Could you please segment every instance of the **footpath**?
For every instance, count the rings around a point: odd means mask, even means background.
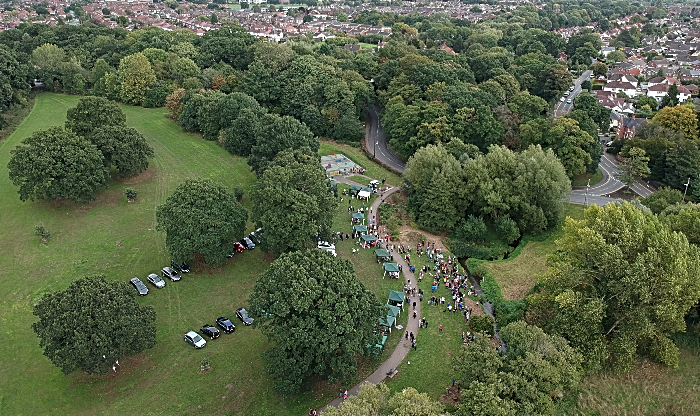
[[[387,360],[378,367],[376,371],[360,382],[348,390],[348,396],[356,396],[362,383],[369,381],[374,384],[378,384],[384,381],[391,369],[396,368],[400,365],[407,356],[412,346],[410,340],[406,339],[405,333],[413,332],[417,337],[419,327],[418,318],[413,318],[411,307],[406,304],[402,313],[409,314],[406,327],[401,335],[401,339],[399,343]],[[404,258],[395,251],[391,253],[394,261],[402,266],[402,273],[406,282],[410,281],[414,284],[418,281],[411,272]],[[394,193],[399,191],[400,187],[392,187],[386,191],[371,204],[372,212],[376,212],[377,222],[379,218],[378,208],[388,197]],[[323,411],[328,406],[338,407],[344,400],[340,397],[333,400],[324,407],[319,410]],[[335,177],[337,182],[353,185],[362,185],[343,177]],[[416,312],[418,317],[421,317],[421,302],[416,301]],[[382,223],[378,222],[378,228]],[[417,339],[417,344],[421,341]]]

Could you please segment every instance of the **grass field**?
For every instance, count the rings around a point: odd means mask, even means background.
[[[571,182],[572,186],[584,186],[588,185],[588,181],[590,178],[590,185],[592,186],[602,181],[603,177],[602,171],[598,168],[595,174],[591,174],[587,173],[575,176]]]
[[[501,289],[503,296],[506,300],[520,300],[537,282],[537,275],[547,271],[546,262],[546,257],[556,250],[556,240],[562,237],[563,233],[561,227],[552,233],[545,241],[529,241],[519,255],[507,259],[483,263],[484,267],[495,279]],[[584,206],[565,203],[565,216],[579,220],[583,218]]]
[[[66,288],[70,282],[87,274],[104,274],[110,279],[124,280],[158,271],[169,262],[163,233],[155,231],[155,209],[184,179],[196,177],[210,178],[229,187],[243,186],[248,192],[256,179],[243,158],[233,157],[214,143],[186,133],[165,117],[166,109],[147,109],[124,106],[128,124],[143,133],[156,152],[149,170],[139,177],[127,181],[113,179],[108,189],[100,192],[96,201],[83,205],[46,202],[21,202],[15,188],[8,180],[7,164],[11,150],[32,132],[63,123],[67,109],[77,104],[78,97],[45,93],[40,95],[30,115],[0,147],[0,215],[3,227],[0,243],[0,323],[5,339],[0,348],[0,414],[29,415],[60,414],[221,414],[244,415],[299,415],[335,397],[336,388],[315,388],[315,392],[285,400],[273,394],[271,381],[266,375],[260,353],[267,348],[267,341],[260,331],[239,325],[235,333],[221,337],[202,350],[195,350],[183,342],[182,334],[222,315],[233,317],[235,309],[245,305],[257,277],[268,266],[259,249],[239,254],[222,267],[188,274],[181,280],[138,300],[142,303],[153,305],[157,311],[158,343],[153,349],[122,361],[118,373],[97,377],[76,373],[65,376],[44,357],[32,328],[32,305],[44,293]],[[356,260],[358,275],[382,302],[387,298],[389,282],[380,281],[380,266],[361,257]],[[49,244],[43,244],[32,234],[36,224],[44,224],[52,235]],[[127,204],[122,191],[129,185],[140,191],[137,203]],[[206,357],[211,361],[213,371],[199,375],[199,362]],[[339,243],[339,255],[351,257],[351,242]],[[381,357],[365,366],[368,373]],[[247,192],[243,204],[250,206]],[[399,342],[396,336],[388,342]]]

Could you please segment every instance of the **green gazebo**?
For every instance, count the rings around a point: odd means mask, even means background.
[[[388,273],[389,273],[391,278],[393,273],[395,273],[398,278],[398,276],[400,271],[397,263],[393,263],[387,262],[385,263],[384,264],[384,273],[383,278]]]
[[[401,307],[402,311],[403,310],[404,300],[404,296],[403,292],[392,290],[390,290],[390,292],[387,303],[392,306]]]
[[[385,261],[389,261],[390,257],[391,259],[391,254],[385,249],[381,248],[379,249],[375,249],[374,251],[378,262],[381,260]]]

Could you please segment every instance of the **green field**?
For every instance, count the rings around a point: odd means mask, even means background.
[[[172,283],[137,300],[156,307],[159,343],[153,349],[122,361],[118,373],[98,377],[75,373],[65,376],[44,357],[30,325],[35,321],[31,307],[43,293],[64,289],[74,280],[87,274],[104,274],[110,279],[126,280],[134,276],[144,277],[169,263],[164,233],[155,231],[155,208],[185,179],[197,177],[210,178],[229,187],[243,186],[248,192],[256,180],[244,159],[232,156],[213,142],[204,141],[197,135],[185,133],[166,117],[167,110],[123,106],[128,125],[140,131],[156,151],[149,170],[139,177],[125,181],[114,177],[108,189],[100,192],[96,201],[84,205],[50,202],[21,202],[16,189],[8,180],[7,164],[11,150],[32,132],[63,123],[67,109],[77,104],[78,97],[41,93],[30,115],[0,147],[0,216],[4,230],[0,238],[0,325],[3,329],[4,341],[0,347],[0,414],[29,415],[62,414],[184,414],[299,415],[334,398],[337,386],[314,385],[314,392],[285,400],[273,394],[271,381],[265,374],[265,365],[259,354],[267,348],[266,338],[257,330],[239,324],[236,332],[211,342],[202,350],[195,350],[182,341],[182,334],[222,315],[233,317],[235,309],[245,305],[257,277],[269,264],[259,249],[237,255],[224,266],[186,274],[181,282]],[[356,255],[357,274],[383,303],[392,283],[381,280],[380,266],[369,260],[369,250]],[[43,224],[52,234],[49,244],[43,244],[32,234],[36,224]],[[122,191],[129,185],[139,190],[138,202],[128,205]],[[347,204],[338,208],[338,230],[351,231],[341,215],[347,215]],[[351,257],[352,241],[338,244],[339,256]],[[212,372],[199,375],[199,362],[206,357],[212,362]],[[382,360],[382,356],[363,367],[363,374],[369,372]],[[399,341],[396,334],[388,342],[394,345]],[[247,192],[243,203],[250,208]]]
[[[590,185],[592,186],[602,181],[603,177],[602,171],[598,168],[595,174],[591,174],[587,173],[575,176],[571,182],[572,186],[584,186],[588,185],[588,181],[590,178]]]

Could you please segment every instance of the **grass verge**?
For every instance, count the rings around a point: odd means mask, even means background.
[[[586,173],[579,175],[575,175],[574,179],[571,182],[572,186],[588,186],[588,181],[590,178],[590,185],[592,186],[602,181],[603,177],[602,171],[598,168],[595,174]]]

